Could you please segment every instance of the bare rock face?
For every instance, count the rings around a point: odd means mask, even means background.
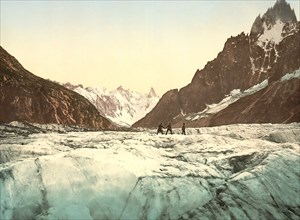
[[[100,115],[96,109],[90,102],[80,95],[61,86],[55,83],[36,76],[28,71],[13,57],[0,46],[0,62],[1,66],[0,83],[0,104],[1,108],[0,115],[0,123],[4,123],[14,121],[19,121],[44,124],[49,123],[72,125],[77,125],[82,127],[86,127],[100,129],[112,129],[114,126],[106,119]]]
[[[203,110],[207,104],[222,100],[223,97],[235,88],[249,88],[249,80],[246,80],[247,73],[251,71],[250,59],[249,58],[250,53],[249,48],[249,37],[243,33],[242,33],[236,37],[229,38],[225,44],[223,51],[218,54],[217,58],[207,64],[203,70],[197,70],[193,78],[191,83],[181,89],[177,93],[177,90],[171,90],[164,95],[153,110],[142,119],[134,124],[133,127],[156,127],[158,123],[163,122],[167,123],[171,121],[180,114],[187,114]]]
[[[208,62],[206,66],[201,70],[197,70],[190,84],[180,89],[178,93],[174,94],[176,102],[169,102],[164,95],[158,104],[162,103],[171,110],[166,114],[166,108],[155,108],[143,118],[132,126],[135,127],[156,127],[162,118],[178,126],[183,122],[193,126],[208,126],[232,123],[240,123],[268,122],[285,123],[293,121],[299,121],[300,119],[295,117],[290,118],[289,115],[296,113],[291,109],[299,108],[299,102],[289,102],[290,99],[280,101],[280,106],[287,106],[290,108],[278,107],[276,112],[271,110],[266,118],[263,111],[255,110],[255,117],[251,117],[251,114],[243,114],[243,119],[239,119],[233,116],[229,121],[229,115],[226,116],[220,113],[218,117],[219,122],[211,118],[204,118],[192,122],[186,121],[188,115],[197,113],[202,111],[209,105],[220,102],[232,91],[237,89],[243,91],[268,79],[270,85],[273,89],[269,90],[268,95],[264,98],[269,98],[268,102],[260,100],[254,103],[260,109],[268,108],[270,104],[279,102],[276,96],[281,96],[277,88],[283,88],[283,84],[287,87],[288,82],[282,83],[276,83],[283,76],[300,68],[300,22],[297,22],[295,14],[285,0],[278,0],[273,7],[268,10],[262,17],[257,17],[251,29],[250,36],[243,33],[237,36],[229,38],[226,42],[223,49],[213,61]],[[290,97],[294,100],[299,94],[293,90],[286,93],[284,97]],[[253,105],[252,100],[244,101],[242,106]],[[282,118],[278,116],[282,114]]]
[[[299,56],[281,56],[287,49],[294,53],[296,48],[299,47],[299,41],[294,43],[289,42],[289,36],[294,35],[297,30],[299,31],[299,23],[297,24],[295,13],[290,6],[285,0],[278,0],[273,7],[269,8],[267,11],[262,17],[258,16],[252,26],[249,38],[250,38],[250,48],[251,54],[250,56],[253,78],[257,78],[261,81],[275,74],[280,75],[284,75],[285,73],[295,69],[295,65],[290,62],[290,58],[295,58],[299,59]],[[289,66],[290,70],[282,70],[278,64],[284,57],[285,66]],[[293,49],[294,45],[297,47]]]
[[[277,45],[276,44],[276,49],[278,54],[278,58],[277,58],[275,63],[273,63],[272,68],[270,68],[269,72],[270,78],[269,76],[270,81],[275,81],[279,79],[286,74],[292,72],[300,67],[300,22],[299,22],[293,25],[287,25],[284,27],[289,28],[293,27],[292,28],[289,32],[289,34],[285,36],[283,40]]]
[[[202,71],[197,70],[190,84],[180,90],[179,94],[181,102],[181,107],[184,114],[196,112],[203,110],[207,104],[215,103],[223,99],[224,96],[234,89],[238,88],[245,89],[252,85],[251,84],[249,73],[251,70],[249,55],[250,55],[249,44],[249,37],[243,33],[237,36],[229,38],[225,44],[223,51],[218,54],[217,58],[207,64]]]
[[[297,19],[294,11],[290,6],[285,0],[277,0],[274,6],[268,9],[267,11],[262,17],[259,15],[254,22],[251,29],[251,33],[250,35],[256,42],[260,36],[264,34],[265,31],[272,29],[273,26],[279,21],[280,21],[284,24],[291,23],[296,23]]]
[[[241,99],[229,106],[225,109],[214,115],[209,120],[209,126],[228,125],[226,124],[241,123],[285,123],[298,122],[300,118],[300,104],[299,100],[300,94],[300,79],[292,79],[294,80],[281,82],[279,81],[275,82],[266,88],[252,95],[245,97]]]

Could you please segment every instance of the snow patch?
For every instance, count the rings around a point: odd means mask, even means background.
[[[295,78],[298,78],[299,80],[300,76],[300,69],[296,70],[294,72],[287,74],[281,78],[281,81],[286,81],[291,80]]]
[[[257,45],[264,47],[268,42],[272,42],[276,45],[280,43],[281,42],[283,38],[282,35],[282,31],[285,24],[280,20],[277,20],[275,24],[271,27],[267,27],[266,23],[264,21],[263,25],[264,29],[264,33],[258,38]]]

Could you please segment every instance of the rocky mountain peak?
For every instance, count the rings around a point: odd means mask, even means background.
[[[122,86],[120,86],[116,89],[119,91],[123,91],[124,90]]]
[[[283,24],[279,27],[276,28],[281,30],[278,31],[282,31],[283,26],[288,23],[291,24],[295,24],[297,23],[297,19],[294,11],[288,3],[284,0],[277,0],[273,7],[269,8],[263,16],[258,16],[255,20],[252,26],[250,34],[251,38],[256,41],[259,37],[269,30],[273,29],[276,24]]]
[[[152,86],[148,94],[148,96],[149,98],[154,97],[158,97],[153,87]]]

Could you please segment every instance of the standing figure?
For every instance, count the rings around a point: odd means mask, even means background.
[[[171,123],[169,123],[167,127],[166,135],[168,132],[169,130],[172,135],[173,133],[172,132]]]
[[[160,123],[157,130],[157,135],[159,133],[163,134],[163,132],[162,128],[164,128],[162,124],[163,123]]]
[[[182,134],[186,135],[185,130],[185,123],[183,123],[182,128]]]

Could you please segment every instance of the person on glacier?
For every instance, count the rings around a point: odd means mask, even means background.
[[[173,133],[172,132],[171,123],[169,123],[167,127],[166,126],[167,129],[166,134],[167,136],[168,132],[169,130],[172,135]]]
[[[182,128],[182,134],[185,135],[186,135],[185,130],[185,123],[183,123]]]
[[[160,123],[157,130],[157,135],[159,133],[163,134],[163,132],[162,128],[164,128],[162,124],[163,123]]]

